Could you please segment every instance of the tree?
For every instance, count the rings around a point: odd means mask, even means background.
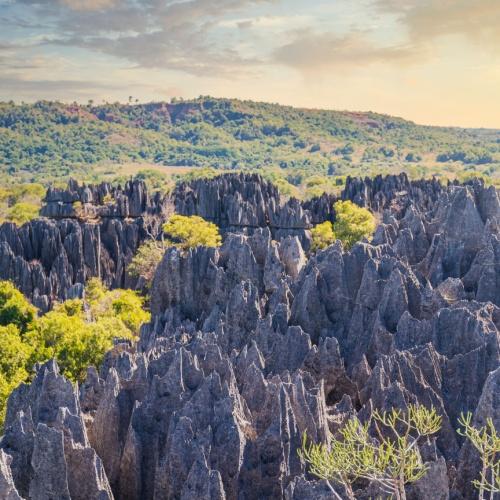
[[[85,299],[73,299],[55,305],[53,310],[41,317],[37,317],[36,310],[10,282],[0,282],[0,326],[0,340],[0,428],[4,418],[6,402],[12,390],[21,383],[28,380],[34,364],[56,357],[62,373],[72,381],[81,381],[85,378],[87,367],[91,365],[99,367],[106,353],[113,345],[115,339],[134,340],[138,336],[141,324],[150,319],[150,314],[144,310],[144,299],[132,290],[108,290],[97,278],[87,282]]]
[[[484,426],[479,428],[472,425],[472,415],[469,411],[466,415],[462,414],[458,422],[462,427],[456,431],[468,439],[479,453],[482,465],[479,479],[472,482],[479,492],[479,500],[484,500],[486,491],[490,493],[490,499],[493,500],[494,494],[500,492],[500,437],[494,425],[492,418],[488,417]]]
[[[164,254],[167,247],[163,242],[154,240],[148,240],[140,246],[131,261],[127,269],[128,273],[132,276],[138,278],[143,278],[147,284],[152,281],[156,269]]]
[[[12,206],[8,212],[6,218],[10,221],[15,223],[18,225],[22,225],[31,220],[37,217],[39,213],[39,208],[36,204],[24,202],[19,202]]]
[[[335,235],[333,231],[333,227],[331,221],[326,221],[322,223],[317,225],[311,229],[311,235],[312,239],[311,250],[314,251],[322,250],[335,242]]]
[[[334,204],[336,219],[333,228],[336,238],[341,240],[345,248],[349,249],[357,242],[372,235],[376,226],[374,217],[370,211],[357,205],[350,201],[339,201]]]
[[[165,225],[164,223],[163,230],[170,244],[185,249],[194,248],[198,246],[217,247],[221,245],[221,238],[218,227],[214,224],[209,222],[198,216],[184,216],[176,214],[171,216]]]
[[[147,284],[151,283],[156,269],[170,243],[165,240],[163,229],[163,222],[167,220],[172,216],[174,209],[170,203],[165,203],[161,211],[158,215],[148,214],[143,217],[143,226],[148,238],[144,243],[139,246],[127,269],[128,273],[132,276],[138,278],[143,278]]]
[[[6,405],[8,397],[13,389],[28,378],[27,364],[31,354],[31,347],[23,341],[18,328],[14,325],[8,326],[0,326],[0,434],[5,416]]]
[[[387,413],[374,412],[369,420],[363,424],[356,417],[350,418],[340,432],[340,437],[332,439],[329,445],[323,444],[307,444],[307,436],[304,437],[302,448],[299,452],[302,459],[307,463],[312,474],[326,481],[335,497],[341,500],[341,496],[333,488],[332,482],[343,486],[348,499],[354,499],[353,484],[361,478],[378,483],[383,491],[399,500],[406,500],[405,485],[416,481],[425,476],[427,469],[419,453],[418,443],[421,438],[435,433],[441,428],[441,418],[433,408],[429,409],[419,405],[410,405],[406,413],[394,409]],[[369,434],[372,423],[377,433],[376,439]]]
[[[13,325],[17,327],[22,335],[31,326],[36,316],[37,311],[23,295],[22,293],[18,291],[12,283],[8,281],[0,281],[0,325],[6,326]]]
[[[337,239],[343,242],[344,248],[348,250],[357,242],[372,235],[375,229],[375,219],[369,210],[358,206],[350,201],[339,201],[334,204],[336,219],[333,226],[331,222],[327,221],[317,225],[311,229],[312,242],[311,251],[317,251],[323,249],[334,243]]]
[[[216,247],[221,245],[221,237],[217,226],[209,222],[198,216],[185,216],[173,214],[163,226],[145,223],[146,232],[148,233],[149,239],[139,247],[128,268],[128,271],[131,276],[142,277],[147,283],[151,282],[155,271],[164,254],[166,249],[171,246],[176,246],[183,249],[193,248],[199,246]],[[164,232],[158,231],[154,228],[161,228]]]

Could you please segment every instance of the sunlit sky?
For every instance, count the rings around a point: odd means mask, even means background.
[[[374,111],[400,116],[425,124],[500,128],[500,0],[0,0],[0,100],[31,101],[42,99],[69,101],[127,101],[130,95],[141,102],[202,95],[233,97],[317,108]]]

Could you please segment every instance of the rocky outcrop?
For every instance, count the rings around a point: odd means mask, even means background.
[[[11,485],[10,494],[32,499],[75,499],[84,500],[92,498],[105,500],[113,497],[101,460],[89,443],[77,393],[73,385],[58,373],[57,365],[52,361],[40,367],[34,380],[30,386],[22,385],[11,394],[8,406],[5,433],[1,440],[2,456],[10,455],[7,471],[7,478],[10,472],[17,490]]]
[[[147,237],[145,226],[160,223],[169,207],[184,215],[199,215],[217,224],[223,233],[234,232],[251,234],[258,229],[268,228],[276,241],[297,237],[303,250],[307,252],[310,247],[310,228],[318,223],[335,219],[333,207],[336,197],[327,195],[305,202],[294,199],[282,200],[276,187],[256,174],[230,174],[207,180],[202,179],[178,185],[171,199],[157,193],[149,194],[143,182],[129,181],[122,187],[103,183],[99,185],[81,185],[71,180],[66,189],[49,188],[41,212],[42,217],[20,227],[8,222],[0,226],[0,279],[12,280],[43,312],[49,309],[54,301],[81,296],[85,282],[91,277],[100,277],[109,287],[133,287],[135,283],[126,272],[126,267],[142,241]],[[396,215],[411,202],[420,209],[430,206],[439,194],[442,187],[436,182],[411,182],[404,175],[362,180],[348,178],[342,197],[370,207],[375,210],[391,207]],[[480,288],[481,297],[487,295],[495,271],[486,272],[483,262],[497,258],[499,250],[496,239],[485,246],[474,267],[468,280]],[[477,200],[482,219],[492,219],[495,209],[495,191]]]
[[[152,195],[148,192],[144,183],[136,181],[129,181],[123,186],[114,186],[105,182],[98,185],[79,185],[75,180],[70,180],[66,189],[48,188],[40,215],[46,217],[54,219],[75,218],[87,219],[94,218],[138,218],[147,213],[153,214],[160,212],[164,200],[159,192]]]
[[[126,268],[140,244],[147,236],[144,224],[151,224],[150,220],[160,219],[162,211],[168,201],[157,195],[150,197],[144,184],[140,182],[128,182],[123,190],[104,184],[97,186],[81,186],[71,181],[67,190],[48,189],[46,203],[41,212],[45,216],[18,227],[10,222],[0,225],[0,279],[9,279],[44,312],[54,301],[81,296],[85,282],[92,277],[99,277],[110,287],[134,287],[135,281],[126,274]],[[116,203],[102,204],[107,195],[113,196]],[[77,215],[73,206],[77,200],[82,205]],[[151,215],[146,222],[144,216]]]
[[[56,498],[79,498],[78,478],[87,477],[88,498],[151,499],[294,499],[333,498],[326,484],[309,476],[297,453],[304,431],[315,441],[325,441],[353,414],[364,420],[373,409],[406,408],[411,402],[434,406],[443,418],[441,431],[421,448],[430,469],[426,478],[408,487],[408,498],[422,500],[430,498],[473,499],[470,482],[479,472],[476,452],[455,433],[459,413],[470,411],[479,425],[491,414],[497,423],[500,355],[499,193],[478,183],[442,187],[410,184],[404,197],[399,183],[374,183],[363,188],[365,203],[384,209],[372,243],[360,242],[346,253],[339,242],[307,258],[297,234],[278,239],[270,224],[237,233],[227,232],[219,249],[168,250],[158,268],[151,289],[152,322],[143,326],[137,346],[120,345],[108,354],[99,372],[91,369],[78,393],[61,377],[54,362],[40,367],[31,386],[22,386],[10,397],[5,431],[0,448],[12,458],[2,464],[4,483],[24,497],[43,498],[49,487]],[[378,493],[373,485],[362,483],[356,486],[357,498],[375,498]],[[221,204],[209,205],[221,222],[227,206],[238,207],[214,192]],[[273,190],[248,188],[249,197],[273,199]],[[191,205],[193,214],[210,199],[204,202]],[[248,213],[258,221],[260,207]],[[77,449],[84,460],[71,459]],[[244,220],[243,212],[234,220]]]

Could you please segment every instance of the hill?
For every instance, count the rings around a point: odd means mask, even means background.
[[[500,130],[447,128],[423,126],[398,118],[379,114],[299,109],[273,104],[205,97],[194,100],[144,104],[67,104],[43,101],[31,104],[0,103],[0,175],[11,180],[26,180],[45,183],[71,176],[85,178],[96,172],[111,175],[120,171],[115,165],[132,163],[159,166],[211,167],[217,169],[275,171],[293,185],[298,185],[313,175],[336,177],[407,171],[411,177],[436,175],[447,178],[481,175],[500,183]]]

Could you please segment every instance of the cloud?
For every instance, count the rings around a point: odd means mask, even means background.
[[[398,65],[407,65],[424,62],[437,52],[434,42],[444,36],[457,35],[476,43],[494,52],[500,53],[500,0],[375,0],[370,4],[375,10],[372,15],[377,21],[375,30],[363,30],[353,27],[345,34],[308,29],[289,32],[289,40],[273,52],[273,61],[310,73],[319,72],[325,70],[355,68],[375,64]]]
[[[273,57],[276,62],[293,67],[305,72],[312,72],[335,68],[358,67],[364,67],[371,64],[384,63],[411,64],[423,56],[421,50],[413,46],[379,46],[364,32],[353,32],[341,37],[331,33],[316,33],[311,30],[296,32],[292,40],[274,51]]]
[[[115,0],[61,0],[63,4],[70,8],[74,10],[81,11],[90,10],[88,11],[96,10],[100,10],[108,8],[115,4]]]
[[[250,7],[275,3],[279,0],[143,0],[139,2],[135,0],[16,0],[16,3],[30,4],[37,13],[37,18],[54,19],[55,29],[40,43],[70,47],[84,48],[121,58],[139,67],[158,68],[181,71],[199,76],[231,76],[246,75],[262,63],[257,58],[240,53],[236,48],[236,36],[241,30],[237,28],[221,37],[218,27],[219,21],[234,12]]]
[[[410,39],[417,43],[427,42],[448,35],[460,35],[471,41],[480,43],[485,47],[496,52],[500,52],[500,2],[496,0],[376,0],[375,5],[381,12],[392,13],[398,15],[399,22],[407,28]]]

